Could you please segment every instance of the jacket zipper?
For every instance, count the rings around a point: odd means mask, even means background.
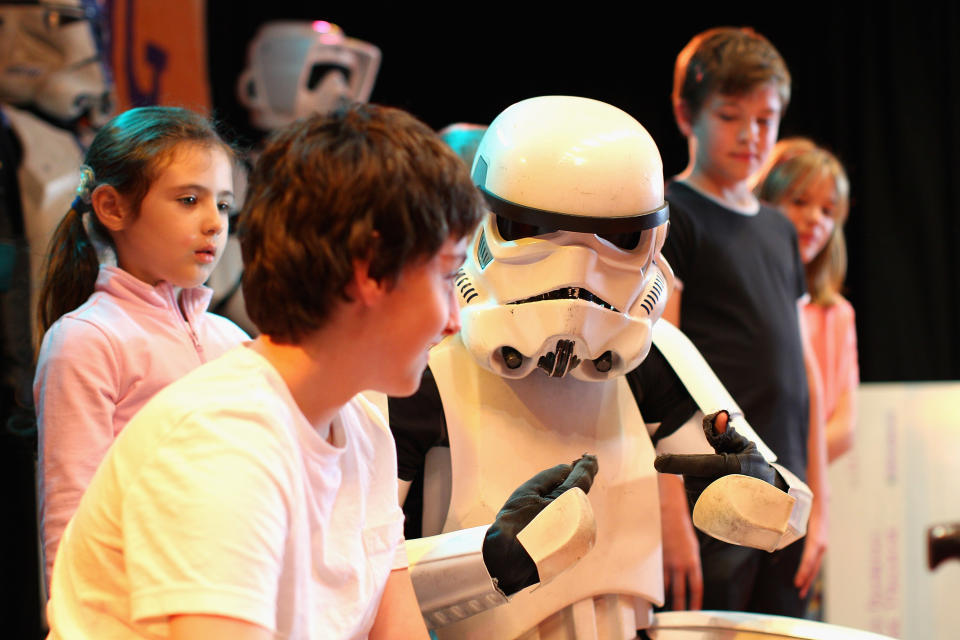
[[[182,309],[172,288],[171,289],[170,296],[172,300],[174,312],[180,321],[185,327],[188,335],[192,342],[201,364],[205,363],[204,351],[197,334],[193,326]]]

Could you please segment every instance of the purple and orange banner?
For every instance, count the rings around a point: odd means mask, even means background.
[[[209,113],[211,107],[206,38],[206,0],[105,0],[103,7],[109,20],[109,56],[117,100],[116,113],[135,106],[156,105],[182,106]]]

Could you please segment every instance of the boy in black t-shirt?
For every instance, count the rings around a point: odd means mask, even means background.
[[[776,141],[780,118],[790,98],[790,76],[782,57],[765,38],[749,29],[717,28],[696,35],[678,56],[675,69],[673,104],[678,126],[689,142],[689,167],[669,183],[666,196],[671,208],[671,230],[662,252],[677,274],[678,290],[670,296],[664,317],[680,327],[698,347],[759,434],[772,448],[783,465],[807,481],[815,496],[806,539],[773,554],[729,545],[693,532],[683,498],[682,480],[675,476],[661,476],[665,581],[672,608],[733,609],[802,617],[807,591],[819,567],[826,543],[826,482],[824,424],[819,408],[819,379],[809,366],[811,353],[801,330],[798,303],[807,295],[793,227],[778,212],[761,204],[752,193],[749,179],[762,165]]]

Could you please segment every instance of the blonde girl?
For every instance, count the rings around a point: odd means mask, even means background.
[[[223,252],[227,234],[227,216],[233,205],[232,153],[205,117],[182,108],[144,107],[119,114],[98,132],[85,157],[77,198],[55,232],[38,306],[39,335],[43,335],[34,386],[39,438],[39,501],[47,584],[61,535],[111,442],[146,401],[167,384],[246,339],[246,334],[229,320],[206,312],[213,291],[203,286]],[[102,264],[97,248],[111,248],[117,266]]]
[[[843,227],[849,211],[849,182],[843,166],[833,154],[805,138],[788,138],[777,143],[766,166],[757,179],[756,195],[778,208],[796,227],[800,252],[805,268],[810,301],[804,308],[805,325],[815,352],[823,383],[825,414],[827,418],[827,440],[828,460],[832,461],[850,449],[853,442],[856,413],[856,389],[859,383],[854,311],[851,305],[841,294],[847,268],[847,255]]]

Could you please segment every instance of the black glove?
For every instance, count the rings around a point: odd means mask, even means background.
[[[486,532],[482,550],[484,563],[500,589],[508,596],[539,581],[538,571],[532,559],[517,539],[517,534],[547,506],[567,490],[577,486],[587,493],[599,468],[595,455],[586,454],[571,464],[562,464],[540,472],[517,488],[507,500]]]
[[[719,433],[715,426],[717,417],[722,411],[703,417],[703,427],[707,440],[717,453],[713,454],[668,454],[657,456],[653,464],[658,472],[683,475],[686,492],[691,509],[702,492],[707,486],[719,477],[730,474],[742,474],[760,479],[782,490],[787,490],[787,485],[773,467],[769,465],[754,443],[738,433],[733,427],[728,427],[723,433]]]

